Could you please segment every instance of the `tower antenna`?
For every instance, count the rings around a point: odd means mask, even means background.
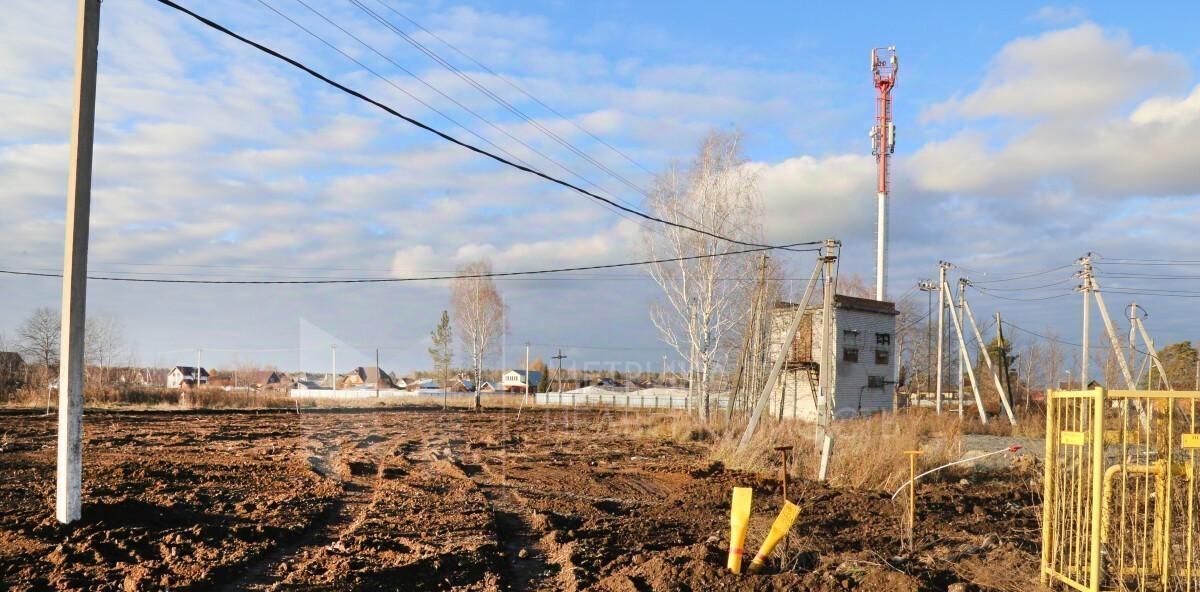
[[[872,49],[871,58],[874,85],[877,91],[875,124],[870,133],[872,148],[872,155],[876,157],[878,169],[877,180],[877,227],[876,300],[886,300],[888,225],[888,199],[890,191],[890,159],[895,147],[895,126],[892,115],[891,93],[895,85],[899,67],[895,46]]]

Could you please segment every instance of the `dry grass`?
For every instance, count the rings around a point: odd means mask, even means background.
[[[922,412],[893,415],[878,415],[867,418],[839,421],[834,426],[835,444],[830,473],[830,484],[848,487],[893,490],[908,479],[908,462],[904,450],[922,449],[921,466],[940,465],[960,458],[962,453],[962,432],[958,418]],[[704,427],[692,415],[676,414],[637,415],[613,421],[614,427],[633,437],[675,441],[711,441],[710,458],[734,469],[774,474],[779,468],[778,446],[794,446],[794,454],[790,472],[795,476],[814,477],[819,462],[814,426],[806,422],[765,420],[742,453],[736,451],[743,424],[726,422],[723,417]]]
[[[1044,437],[1046,416],[1044,404],[1036,403],[1029,407],[1019,407],[1016,412],[1017,425],[1012,425],[1003,414],[991,417],[987,425],[981,424],[977,415],[968,413],[963,423],[963,432],[969,434],[976,434],[1002,436],[1012,436],[1038,438]]]

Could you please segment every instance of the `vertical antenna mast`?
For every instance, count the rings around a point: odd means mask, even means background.
[[[872,154],[876,157],[878,167],[877,184],[877,229],[876,300],[886,300],[888,221],[888,198],[890,190],[890,177],[889,162],[895,147],[895,127],[892,116],[891,93],[895,85],[898,71],[898,60],[894,45],[886,48],[872,49],[871,58],[874,84],[877,90],[875,124],[871,131]]]

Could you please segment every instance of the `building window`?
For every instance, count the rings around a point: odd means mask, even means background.
[[[842,362],[857,363],[859,360],[859,356],[858,331],[847,329],[842,332],[843,355]]]
[[[868,388],[884,388],[884,376],[868,376]]]
[[[875,361],[876,365],[888,365],[890,361],[890,355],[891,335],[887,333],[875,333],[876,340]]]
[[[844,362],[857,363],[859,360],[859,350],[857,347],[845,346],[843,348],[843,355],[842,359]]]

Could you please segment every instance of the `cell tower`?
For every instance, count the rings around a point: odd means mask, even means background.
[[[871,131],[872,154],[876,157],[878,167],[877,186],[877,231],[876,300],[886,300],[888,224],[888,200],[890,189],[890,177],[889,162],[895,147],[895,125],[893,121],[891,94],[895,84],[899,67],[895,47],[891,46],[886,48],[874,48],[871,53],[871,67],[875,86],[877,90],[875,124]]]

